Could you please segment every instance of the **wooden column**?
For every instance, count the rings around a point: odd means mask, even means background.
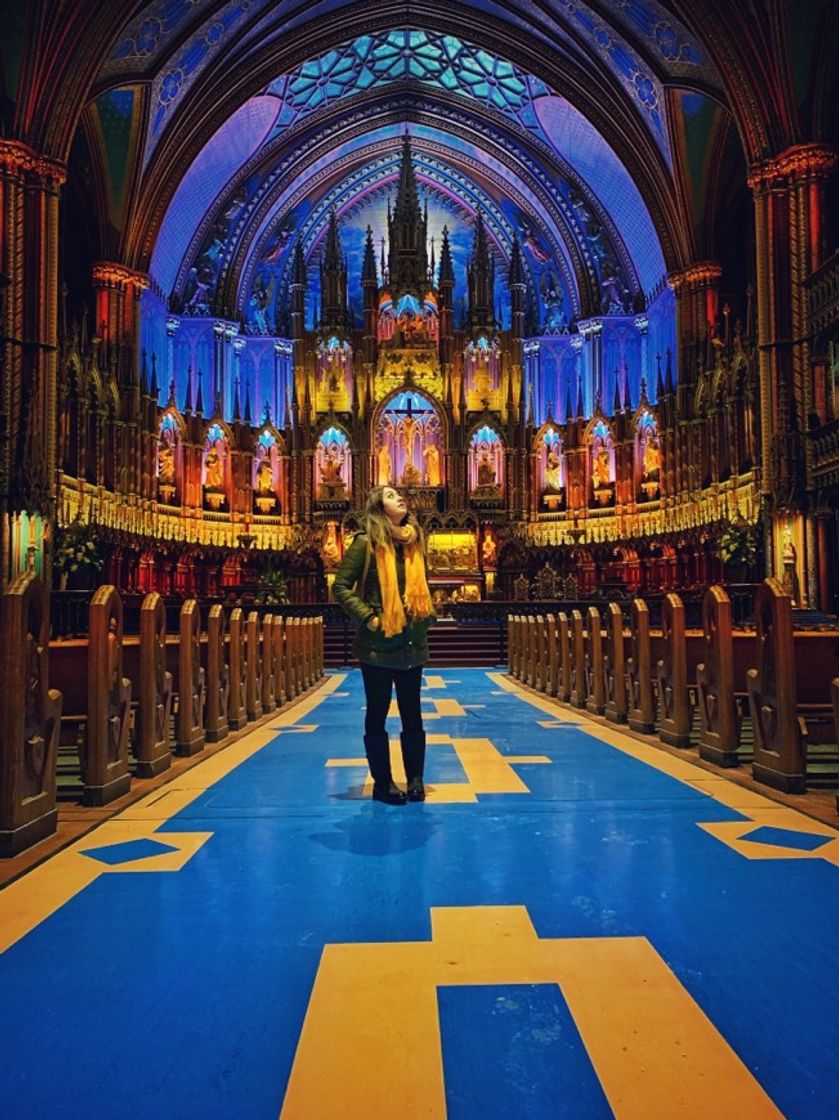
[[[588,610],[588,620],[585,647],[586,708],[591,714],[602,715],[605,709],[604,674],[602,634],[602,621],[598,607],[591,606]]]
[[[123,612],[121,599],[113,585],[104,585],[95,592],[89,614],[88,667],[87,682],[88,694],[86,736],[80,755],[85,804],[102,806],[121,796],[129,790],[131,781],[128,764],[129,726],[132,682],[123,676]]]
[[[701,757],[722,766],[738,766],[739,724],[735,700],[731,601],[721,586],[711,586],[703,597],[703,629],[704,655],[702,663],[697,665],[697,692],[700,722],[699,737],[699,752]]]
[[[49,598],[43,583],[33,572],[27,571],[15,577],[0,598],[0,783],[0,857],[12,856],[57,831],[56,792],[56,756],[62,706],[61,693],[49,687],[48,637],[49,633]]]
[[[207,742],[219,742],[228,736],[228,724],[227,720],[230,686],[229,670],[225,653],[225,619],[223,607],[219,604],[214,604],[210,609],[208,618],[206,683],[207,699],[205,714],[205,737]]]
[[[136,717],[135,772],[138,777],[152,777],[171,766],[171,745],[170,722],[173,682],[172,674],[166,670],[166,612],[163,600],[157,592],[150,592],[144,599],[140,613],[139,705]]]
[[[747,689],[754,734],[753,774],[756,779],[774,788],[793,793],[806,792],[806,752],[807,730],[803,720],[797,713],[797,692],[791,599],[777,579],[767,578],[755,594],[754,614],[756,625],[756,667],[747,671]]]
[[[626,664],[628,703],[628,724],[632,730],[651,735],[655,730],[655,699],[653,689],[649,610],[645,601],[639,597],[632,601],[630,612],[630,649]]]
[[[228,726],[231,731],[239,730],[247,724],[246,698],[246,680],[247,658],[244,619],[242,609],[237,607],[231,612],[229,627],[229,664],[230,684],[228,704]]]
[[[262,709],[264,713],[270,713],[276,709],[273,632],[273,615],[269,613],[264,616],[262,623]]]
[[[178,755],[190,756],[202,750],[205,742],[204,720],[205,716],[205,676],[200,657],[200,611],[197,601],[190,599],[183,604],[180,615],[179,671],[178,692],[177,744],[176,751]]]
[[[610,603],[607,608],[607,643],[603,669],[605,700],[605,715],[608,720],[615,723],[627,723],[627,701],[623,619],[621,609],[616,603]]]
[[[660,704],[659,737],[664,743],[681,748],[690,747],[690,713],[687,684],[687,664],[684,605],[680,597],[672,592],[666,595],[662,605],[662,647],[663,657],[657,662],[656,671]]]

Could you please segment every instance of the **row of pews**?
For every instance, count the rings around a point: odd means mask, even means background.
[[[701,758],[727,768],[750,761],[754,778],[776,789],[797,794],[815,786],[839,785],[839,631],[794,632],[792,601],[779,582],[770,578],[756,589],[754,605],[755,631],[734,632],[730,600],[722,586],[709,587],[702,602],[702,632],[687,633],[684,606],[678,594],[669,593],[663,602],[661,630],[652,631],[647,603],[638,597],[631,604],[628,631],[619,605],[609,603],[603,616],[597,607],[545,615],[512,614],[508,618],[509,673],[518,681],[570,705],[647,735],[657,734],[662,742],[678,748],[697,747]]]
[[[56,830],[59,794],[101,807],[128,792],[133,777],[152,777],[170,767],[173,755],[191,756],[299,696],[323,678],[323,618],[247,614],[237,607],[226,616],[222,605],[212,605],[203,632],[198,603],[188,599],[180,611],[178,635],[167,635],[165,603],[157,593],[148,593],[141,607],[139,635],[124,635],[122,601],[114,586],[98,588],[90,605],[88,638],[49,642],[48,591],[34,572],[17,576],[0,598],[0,856],[13,856]]]

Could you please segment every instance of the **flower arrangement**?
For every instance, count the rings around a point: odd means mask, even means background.
[[[720,558],[726,566],[740,566],[748,568],[754,567],[757,557],[758,533],[758,526],[750,524],[744,520],[739,519],[726,525],[717,543],[717,552]]]
[[[57,545],[53,560],[54,569],[60,573],[67,574],[79,572],[94,573],[101,571],[103,564],[103,559],[97,547],[91,526],[83,522],[79,517],[59,531],[57,537]]]

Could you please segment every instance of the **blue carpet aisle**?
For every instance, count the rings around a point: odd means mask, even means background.
[[[475,669],[426,673],[429,802],[395,809],[369,801],[360,744],[363,699],[359,673],[333,674],[318,695],[130,808],[0,893],[0,991],[2,995],[0,1114],[4,1120],[282,1118],[294,1120],[514,1117],[531,1118],[785,1117],[818,1120],[839,1116],[836,932],[839,927],[839,840],[835,831],[669,755],[522,693],[500,675]]]

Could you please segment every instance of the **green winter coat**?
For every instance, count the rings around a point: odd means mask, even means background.
[[[374,555],[371,554],[364,588],[355,586],[362,576],[367,555],[367,534],[361,533],[355,537],[336,574],[333,586],[334,598],[357,624],[353,651],[359,662],[394,669],[407,669],[426,664],[428,660],[427,630],[433,619],[409,620],[401,633],[389,638],[385,637],[381,629],[371,631],[367,625],[369,619],[382,614],[382,599]],[[402,547],[396,544],[396,566],[400,597],[405,594],[405,565]]]

